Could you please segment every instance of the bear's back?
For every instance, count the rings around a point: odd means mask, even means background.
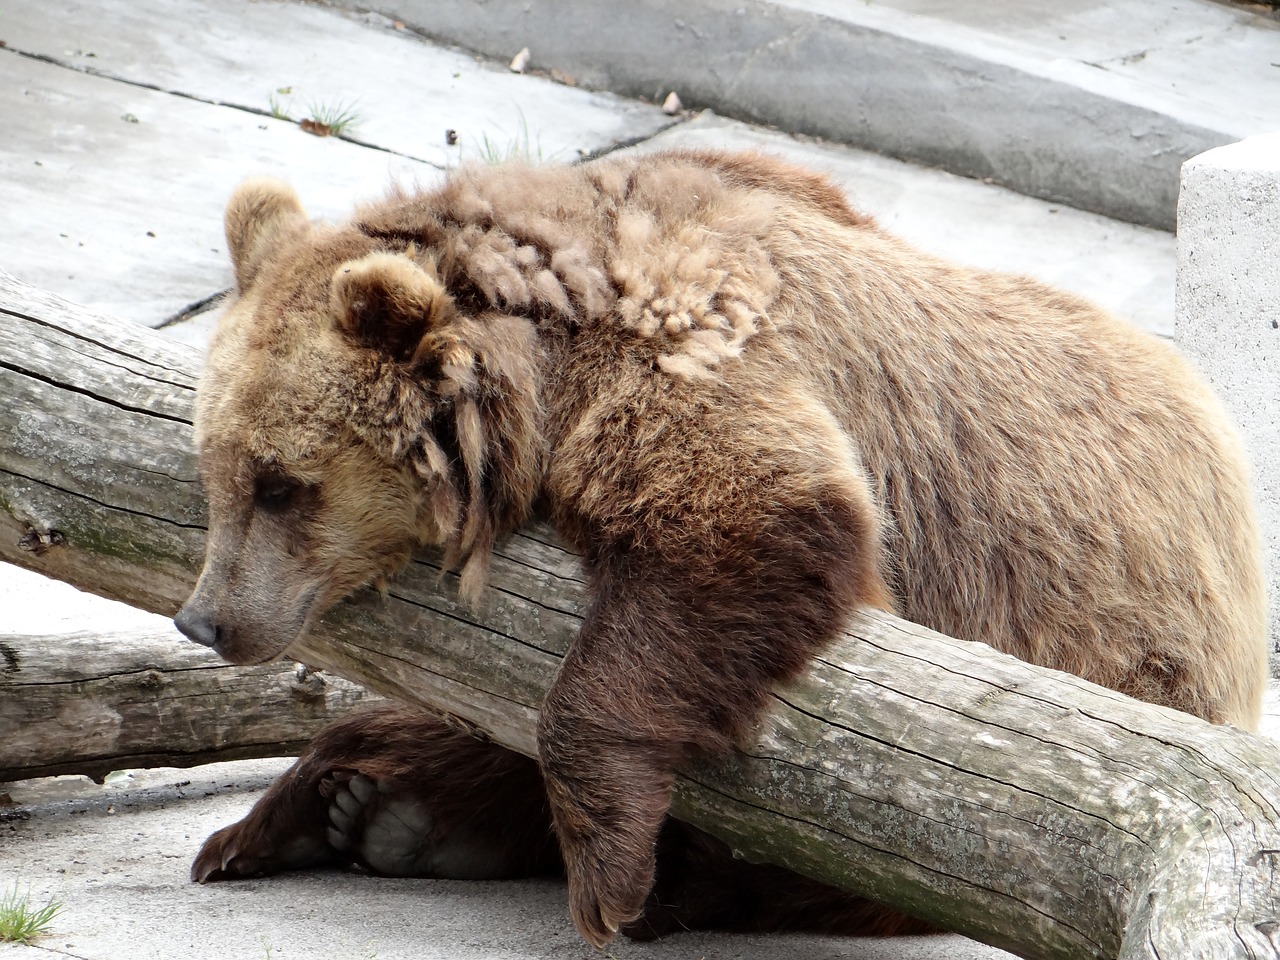
[[[1256,724],[1265,672],[1265,595],[1246,457],[1219,402],[1171,346],[1068,294],[1026,278],[987,273],[937,261],[876,230],[833,228],[849,238],[844,257],[830,251],[830,274],[818,285],[781,270],[781,290],[797,355],[817,364],[828,357],[829,396],[859,450],[887,520],[886,567],[906,617],[953,636],[979,640],[1027,660],[1061,669],[1131,694],[1214,719]]]

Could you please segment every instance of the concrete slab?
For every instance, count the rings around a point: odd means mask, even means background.
[[[636,0],[620,6],[611,0],[463,0],[445,5],[426,0],[374,0],[373,8],[404,19],[429,35],[501,58],[528,45],[535,66],[559,67],[600,88],[657,98],[674,88],[688,106],[830,139],[1008,185],[1020,192],[1171,230],[1174,224],[1179,163],[1206,149],[1273,128],[1280,119],[1280,30],[1274,21],[1208,0],[1184,0],[1161,4],[1078,0],[1039,5],[985,0],[705,0]]]
[[[230,284],[220,229],[221,208],[235,183],[253,173],[273,173],[294,182],[316,215],[344,216],[355,201],[382,194],[391,180],[428,183],[452,163],[516,155],[568,160],[657,132],[675,122],[655,107],[515,74],[394,29],[381,16],[358,17],[299,3],[191,0],[88,3],[10,4],[0,22],[0,114],[8,119],[0,157],[7,226],[0,236],[0,264],[19,278],[104,312],[155,325]],[[266,115],[273,95],[299,116],[313,106],[356,105],[363,144],[305,134],[298,126]],[[446,129],[457,130],[458,144],[446,144]]]
[[[434,166],[337,140],[309,137],[291,124],[88,75],[0,51],[0,114],[6,118],[6,136],[0,140],[0,186],[4,196],[5,229],[0,232],[0,264],[20,279],[105,313],[155,326],[193,302],[232,285],[221,228],[221,210],[231,190],[243,177],[262,172],[288,177],[306,196],[314,214],[347,213],[354,198],[378,196],[392,179],[428,182],[441,174]]]
[[[931,253],[984,268],[1028,274],[1086,297],[1146,329],[1164,336],[1172,336],[1175,241],[1170,234],[1028,197],[994,185],[896,161],[852,148],[817,142],[706,114],[630,149],[639,150],[686,147],[764,150],[831,175],[848,193],[855,207],[875,215],[883,225]]]
[[[1266,89],[1280,83],[1280,70],[1272,63],[1280,38],[1280,23],[1228,3],[1180,0],[1157,6],[1111,0],[1068,0],[1050,5],[962,0],[879,0],[856,14],[858,22],[1007,65],[1062,78],[1199,125],[1239,131],[1272,125],[1277,120],[1274,104],[1242,94],[1236,83],[1245,75]],[[782,0],[786,5],[832,18],[854,14],[842,0]]]
[[[8,48],[41,56],[66,66],[200,100],[268,114],[274,105],[298,120],[333,109],[350,108],[359,118],[346,133],[363,143],[442,167],[513,151],[564,162],[649,135],[675,122],[654,106],[511,73],[503,65],[427,42],[376,14],[356,15],[300,2],[218,0],[53,0],[45,3],[15,5],[5,13],[3,29]],[[448,130],[456,132],[456,143],[448,143]]]
[[[85,630],[96,630],[104,632],[172,629],[175,643],[183,641],[170,619],[80,590],[71,585],[7,563],[0,563],[0,640],[9,635],[52,635],[71,634]]]

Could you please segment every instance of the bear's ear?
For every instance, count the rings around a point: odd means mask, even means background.
[[[342,264],[333,275],[330,291],[330,306],[339,327],[344,333],[363,346],[378,350],[401,362],[413,360],[425,335],[443,323],[453,312],[453,300],[434,276],[405,255],[379,252]]]
[[[273,178],[262,177],[246,180],[237,187],[228,203],[224,218],[224,229],[239,291],[243,293],[248,289],[265,257],[280,240],[307,225],[307,216],[296,194],[290,186]]]

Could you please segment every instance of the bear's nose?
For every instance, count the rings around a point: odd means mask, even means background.
[[[223,632],[221,627],[212,623],[209,619],[195,612],[184,606],[174,618],[174,625],[188,638],[198,643],[211,648],[216,648],[222,638]]]

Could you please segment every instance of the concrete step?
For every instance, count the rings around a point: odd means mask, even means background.
[[[1198,152],[1280,126],[1280,22],[1211,0],[1064,0],[1031,4],[1016,0],[762,0],[542,0],[455,0],[374,0],[372,6],[434,37],[504,59],[528,45],[534,66],[565,70],[593,87],[658,99],[674,88],[686,105],[837,141],[978,178],[989,178],[1020,192],[1124,220],[1174,229],[1178,165]]]
[[[452,164],[515,155],[567,161],[652,135],[676,122],[651,105],[514,74],[473,56],[425,42],[378,16],[355,16],[299,3],[243,3],[238,0],[51,0],[47,3],[11,5],[0,22],[0,114],[8,121],[0,143],[0,193],[4,198],[6,227],[0,234],[0,266],[21,279],[107,313],[158,326],[190,305],[230,285],[221,231],[221,210],[234,183],[253,173],[272,173],[293,181],[314,213],[334,217],[383,192],[391,181],[430,183]],[[272,99],[297,119],[336,108],[354,109],[359,118],[350,140],[314,137],[270,114]]]
[[[59,0],[53,5],[24,5],[6,14],[0,62],[0,113],[11,118],[0,156],[8,229],[0,233],[0,265],[19,278],[105,312],[160,326],[231,284],[221,231],[221,209],[235,182],[252,173],[271,173],[293,181],[312,213],[338,218],[394,181],[429,185],[450,165],[514,154],[560,162],[638,142],[641,149],[688,145],[766,149],[830,172],[848,189],[855,204],[926,249],[985,267],[1026,272],[1076,291],[1158,333],[1171,333],[1174,253],[1170,235],[1124,224],[977,181],[708,115],[680,124],[651,105],[574,88],[428,43],[383,19],[296,3],[243,4],[232,0],[110,0],[92,6]],[[268,114],[272,97],[298,115],[327,104],[354,104],[360,118],[354,140],[318,138]],[[165,328],[191,342],[204,342],[214,314]]]

